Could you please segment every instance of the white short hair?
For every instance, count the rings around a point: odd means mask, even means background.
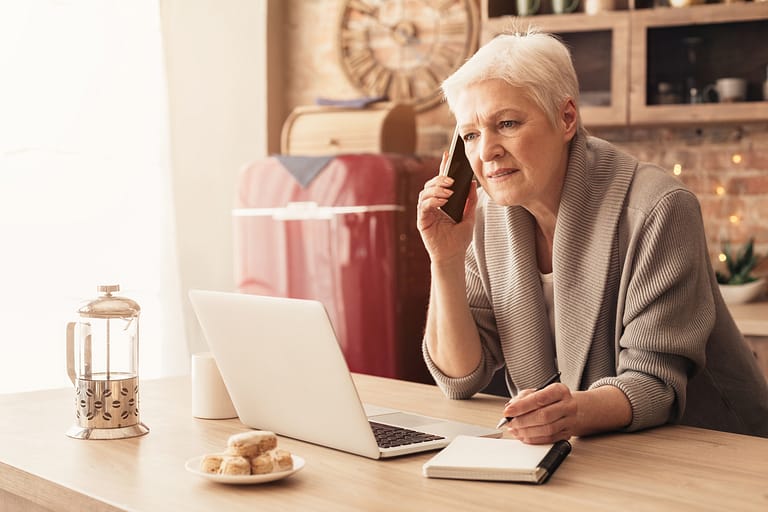
[[[505,33],[497,36],[482,47],[457,70],[442,83],[443,94],[452,113],[459,94],[467,87],[478,82],[493,79],[500,79],[515,87],[523,88],[528,94],[531,100],[545,112],[550,121],[554,125],[561,107],[566,98],[572,98],[578,109],[579,87],[570,52],[566,46],[555,36],[529,28],[526,33]],[[578,116],[578,130],[582,129],[580,116]]]

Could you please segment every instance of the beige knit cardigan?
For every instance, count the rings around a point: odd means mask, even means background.
[[[700,209],[696,197],[661,168],[639,162],[601,139],[579,135],[571,143],[569,162],[557,218],[553,255],[555,323],[554,342],[550,331],[535,253],[533,217],[523,208],[499,206],[481,191],[473,240],[466,257],[467,297],[482,340],[483,357],[476,371],[462,378],[449,378],[436,367],[423,343],[424,358],[437,384],[450,398],[468,398],[485,387],[497,369],[506,366],[507,383],[512,393],[539,385],[558,368],[562,373],[561,381],[574,391],[612,385],[622,389],[631,403],[633,418],[627,429],[631,431],[671,422],[768,437],[768,385],[722,300],[709,258]]]

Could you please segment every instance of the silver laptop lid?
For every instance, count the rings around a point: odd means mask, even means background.
[[[214,356],[241,421],[250,427],[372,458],[379,458],[380,452],[323,304],[317,301],[281,298],[202,290],[190,290],[189,296],[205,337]]]

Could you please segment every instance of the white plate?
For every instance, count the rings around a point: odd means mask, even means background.
[[[227,484],[242,485],[256,484],[269,482],[285,478],[295,473],[303,468],[305,464],[304,459],[296,455],[292,455],[293,467],[291,470],[254,475],[225,475],[208,473],[200,470],[200,464],[205,455],[202,455],[188,460],[185,465],[187,471],[215,482]]]

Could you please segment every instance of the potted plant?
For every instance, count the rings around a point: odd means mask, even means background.
[[[755,277],[752,272],[759,260],[758,256],[754,253],[754,239],[750,239],[736,254],[733,253],[730,242],[724,242],[721,259],[725,262],[727,273],[717,271],[716,276],[723,298],[727,304],[739,304],[749,302],[758,297],[763,289],[765,279]]]

